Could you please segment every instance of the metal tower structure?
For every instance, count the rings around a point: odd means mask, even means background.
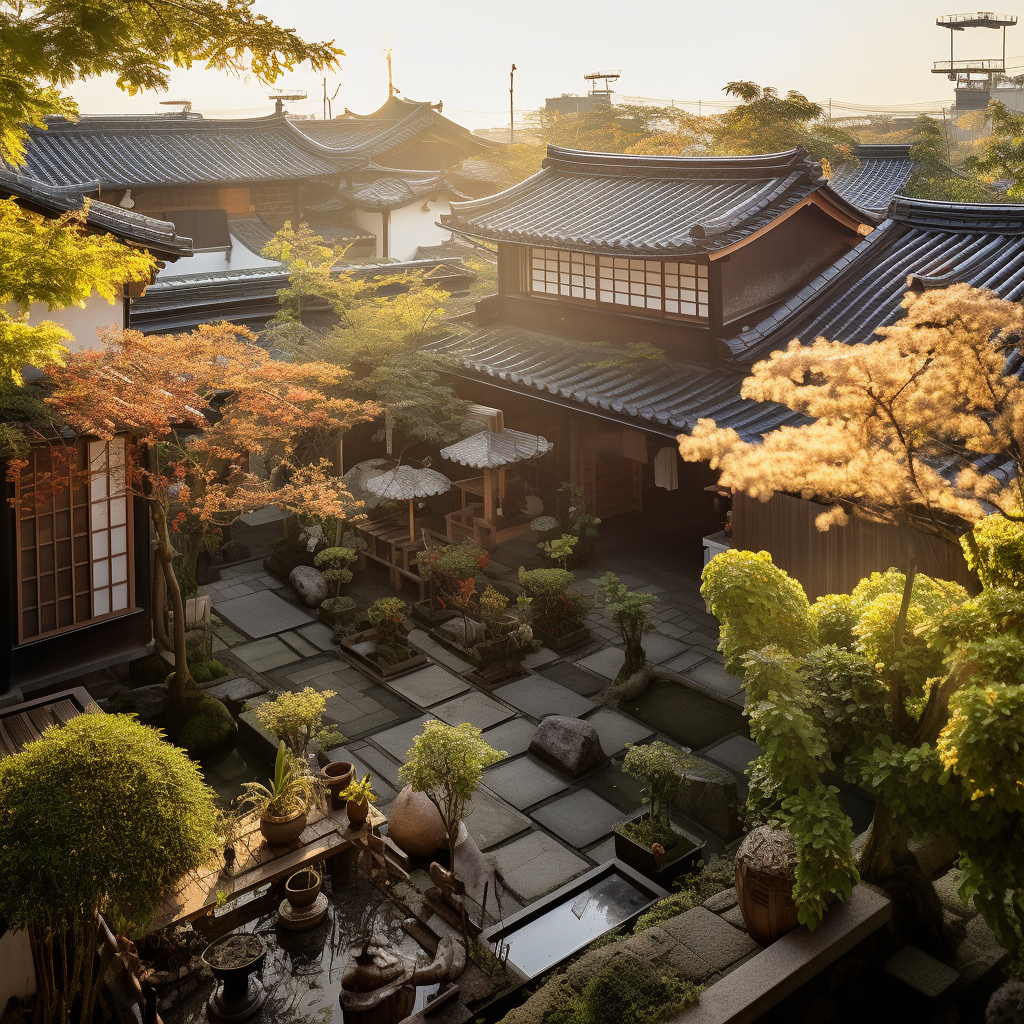
[[[950,60],[935,61],[931,73],[946,74],[950,81],[956,82],[956,99],[955,108],[961,111],[986,109],[989,103],[994,85],[1005,73],[1006,48],[1006,28],[1016,25],[1018,16],[985,12],[944,15],[936,19],[937,26],[950,30]],[[974,28],[1002,30],[1002,55],[996,58],[956,59],[954,53],[954,33]]]

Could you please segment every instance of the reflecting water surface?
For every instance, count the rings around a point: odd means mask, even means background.
[[[734,732],[749,736],[748,722],[739,709],[727,706],[718,701],[699,693],[676,681],[664,679],[654,679],[639,697],[621,702],[621,710],[639,719],[683,745],[697,751]]]

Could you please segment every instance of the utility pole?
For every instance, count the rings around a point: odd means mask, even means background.
[[[514,141],[514,75],[517,69],[513,62],[510,72],[510,129],[509,141],[512,145]]]
[[[328,120],[328,115],[327,111],[328,107],[327,92],[327,78],[323,77],[323,116],[324,120]]]

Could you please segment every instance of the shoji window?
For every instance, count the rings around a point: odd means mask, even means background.
[[[538,293],[593,300],[596,296],[596,257],[592,254],[577,253],[562,250],[533,248],[531,252],[531,291]]]
[[[39,447],[33,449],[18,484],[17,541],[19,640],[23,642],[68,630],[95,620],[129,610],[133,605],[131,500],[127,490],[126,467],[127,449],[123,437],[109,442],[80,443],[74,450],[73,463],[69,465],[62,452]]]
[[[664,263],[664,274],[665,312],[706,318],[708,314],[708,267],[702,264],[680,263]]]

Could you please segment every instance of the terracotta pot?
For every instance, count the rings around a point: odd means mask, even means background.
[[[340,798],[340,794],[351,782],[354,776],[354,765],[348,762],[342,761],[338,762],[332,762],[324,766],[321,771],[321,777],[330,791],[332,807],[337,808],[345,807],[345,801]]]
[[[349,800],[346,805],[349,822],[353,825],[362,825],[366,820],[369,813],[369,802],[365,800],[357,802]]]
[[[406,785],[395,800],[389,813],[388,837],[406,853],[414,856],[429,857],[446,844],[447,835],[441,815],[426,794],[413,791],[411,785]]]
[[[307,814],[305,809],[288,816],[281,817],[265,814],[260,816],[260,830],[269,845],[280,845],[290,843],[299,836],[305,828],[307,823]]]
[[[762,946],[767,946],[798,926],[798,911],[792,895],[797,857],[796,843],[786,831],[762,825],[748,834],[739,847],[736,858],[736,887],[739,906],[748,934]]]
[[[288,877],[285,884],[286,895],[293,908],[300,908],[308,906],[314,903],[321,892],[322,884],[322,879],[319,873],[311,869],[304,869]]]

